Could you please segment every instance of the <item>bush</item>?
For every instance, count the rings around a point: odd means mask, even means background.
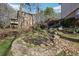
[[[75,32],[78,33],[79,33],[79,28],[75,29]]]
[[[63,32],[64,31],[66,33],[75,33],[73,32],[78,33],[79,33],[79,28],[64,28]]]
[[[65,51],[62,51],[55,56],[66,56],[66,55]]]
[[[3,28],[4,26],[4,24],[1,20],[0,22],[0,28]]]
[[[73,16],[72,18],[64,19],[65,20],[61,21],[61,25],[64,27],[76,26],[75,25],[76,20]]]

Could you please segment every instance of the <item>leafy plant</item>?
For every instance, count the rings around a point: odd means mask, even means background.
[[[66,55],[65,51],[61,51],[61,52],[56,55],[58,56],[66,56]]]

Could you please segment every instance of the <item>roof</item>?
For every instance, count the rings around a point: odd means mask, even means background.
[[[62,10],[61,14],[61,18],[64,18],[71,13],[78,8],[79,8],[79,3],[62,3],[61,6],[61,12]]]

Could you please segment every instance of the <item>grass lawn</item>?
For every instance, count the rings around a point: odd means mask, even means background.
[[[8,37],[6,38],[2,41],[0,43],[0,56],[4,56],[8,53],[9,49],[10,48],[14,37]]]
[[[66,34],[62,32],[58,31],[58,34],[61,36],[66,38],[79,40],[79,34]]]

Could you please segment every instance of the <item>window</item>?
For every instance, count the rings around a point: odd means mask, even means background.
[[[79,9],[78,9],[75,14],[75,18],[78,19],[79,19]]]

